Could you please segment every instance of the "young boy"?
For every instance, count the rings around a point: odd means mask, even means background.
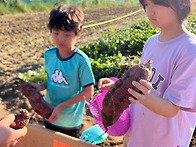
[[[45,61],[45,70],[47,74],[47,81],[39,85],[34,83],[32,85],[40,91],[47,88],[47,92],[45,97],[45,101],[55,108],[51,116],[48,120],[44,120],[46,128],[61,132],[71,136],[79,138],[79,134],[80,126],[82,122],[83,113],[85,105],[84,96],[89,99],[94,93],[94,84],[95,82],[93,73],[91,68],[91,64],[89,59],[86,54],[74,46],[74,45],[77,40],[81,35],[82,28],[84,20],[84,15],[82,11],[77,7],[68,7],[65,5],[61,5],[52,10],[50,14],[48,27],[50,30],[54,44],[57,46],[46,51],[44,55]]]

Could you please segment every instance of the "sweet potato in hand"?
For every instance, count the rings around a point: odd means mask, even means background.
[[[107,130],[107,127],[113,125],[119,118],[125,109],[130,105],[130,101],[127,99],[131,96],[128,91],[128,88],[131,88],[135,90],[136,91],[141,93],[141,91],[140,91],[132,85],[132,81],[137,81],[138,83],[140,79],[143,79],[149,81],[151,77],[152,67],[152,61],[150,60],[151,61],[141,63],[134,66],[133,66],[126,71],[113,86],[112,86],[104,97],[102,104],[103,108],[101,113],[102,117],[103,124],[106,130]]]
[[[53,107],[46,102],[43,97],[43,95],[27,82],[25,82],[22,80],[21,79],[20,87],[20,91],[23,95],[27,97],[31,105],[33,110],[40,115],[45,118],[49,119],[49,118],[51,115],[53,111]]]
[[[14,119],[15,124],[11,125],[10,127],[14,129],[21,129],[26,126],[29,122],[30,116],[29,112],[25,109],[20,109],[20,113],[16,114],[15,117],[15,121]]]

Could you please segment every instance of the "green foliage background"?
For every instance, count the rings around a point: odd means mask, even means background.
[[[132,6],[137,4],[139,3],[134,1],[136,0],[119,0],[118,2],[109,0],[29,0],[24,3],[25,0],[0,0],[0,15],[17,13],[32,12],[43,12],[48,11],[48,12],[56,5],[63,3],[67,5],[76,5],[84,9],[85,8],[96,8],[113,7],[128,6]]]
[[[80,49],[84,51],[92,60],[92,66],[94,73],[96,81],[99,79],[103,77],[117,77],[119,78],[125,71],[129,67],[135,64],[139,63],[142,50],[143,47],[148,38],[153,35],[159,33],[159,29],[153,28],[151,24],[147,21],[141,21],[141,22],[133,24],[128,28],[123,30],[119,30],[111,29],[108,30],[108,33],[104,34],[101,36],[96,40],[95,40],[91,43],[81,48]]]
[[[159,29],[153,28],[149,21],[144,20],[133,24],[129,27],[123,30],[109,29],[106,33],[102,35],[96,40],[80,48],[82,50],[90,57],[91,61],[92,68],[97,82],[100,78],[107,77],[115,77],[119,78],[129,67],[139,63],[141,54],[142,54],[142,49],[144,45],[148,38],[155,34],[159,33]],[[30,71],[24,74],[20,74],[19,77],[27,81],[31,81],[39,83],[44,81],[46,77],[43,67],[35,71]],[[196,16],[193,15],[188,18],[188,22],[187,26],[190,31],[191,32],[196,34]]]

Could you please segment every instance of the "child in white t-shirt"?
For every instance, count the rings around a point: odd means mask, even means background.
[[[183,21],[184,21],[191,11],[191,0],[140,0],[141,3],[146,13],[148,18],[154,27],[159,28],[161,30],[160,34],[153,36],[147,41],[144,47],[141,59],[141,62],[153,60],[153,74],[150,82],[141,79],[139,83],[135,81],[132,84],[137,88],[142,91],[142,94],[138,93],[132,89],[128,89],[130,94],[138,99],[129,98],[131,103],[129,108],[131,124],[130,128],[124,137],[125,142],[124,145],[130,147],[188,147],[196,122],[196,53],[196,36],[188,31],[184,25]],[[112,86],[113,82],[106,78],[104,78],[99,80],[99,90],[106,90]]]

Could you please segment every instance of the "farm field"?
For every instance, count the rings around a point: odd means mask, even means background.
[[[48,48],[53,47],[53,45],[49,31],[47,28],[47,24],[49,15],[49,12],[45,12],[41,13],[30,13],[22,14],[6,15],[0,16],[0,83],[0,119],[10,113],[15,113],[21,108],[26,108],[31,114],[31,118],[30,123],[39,125],[43,125],[42,118],[35,114],[32,110],[28,102],[18,91],[18,87],[17,83],[13,79],[17,77],[19,73],[24,73],[30,70],[34,70],[42,66],[44,62],[43,53]],[[107,28],[115,28],[122,29],[128,27],[132,23],[137,21],[144,17],[144,12],[140,10],[140,12],[132,16],[127,17],[123,19],[109,23],[94,27],[84,29],[81,37],[79,41],[76,45],[77,47],[81,47],[85,45],[98,38],[99,34],[101,34],[107,31]],[[100,9],[84,10],[86,21],[85,25],[94,24],[126,15],[127,14],[135,11],[142,8],[138,6],[132,7],[104,8]],[[95,122],[87,106],[84,113],[83,125],[82,132],[95,124]],[[122,147],[122,137],[113,137],[109,136],[100,146],[107,147],[111,146]]]
[[[0,58],[0,109],[0,119],[10,113],[16,113],[20,108],[24,108],[28,109],[31,114],[31,118],[30,123],[35,124],[42,125],[43,123],[41,118],[37,115],[32,110],[28,102],[17,90],[18,88],[13,79],[18,77],[18,73],[24,73],[29,70],[34,70],[38,68],[43,65],[44,61],[43,55],[44,51],[48,48],[53,47],[53,45],[49,31],[47,27],[49,13],[45,12],[41,13],[30,13],[22,14],[6,15],[0,16]],[[144,16],[142,11],[134,15],[120,20],[94,27],[84,29],[81,37],[76,46],[81,47],[85,45],[98,38],[99,34],[104,33],[107,28],[117,28],[122,29],[127,27],[130,23],[135,22],[139,19]],[[85,25],[94,24],[126,15],[141,8],[142,7],[137,6],[132,7],[128,7],[108,8],[88,10],[84,10],[86,21]],[[84,113],[83,125],[82,132],[95,124],[94,120],[90,114],[87,106]],[[122,137],[109,137],[99,146],[122,146]]]

